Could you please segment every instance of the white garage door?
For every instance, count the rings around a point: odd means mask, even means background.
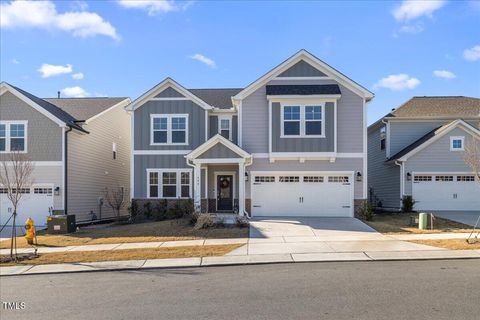
[[[473,175],[458,175],[445,173],[440,175],[424,174],[415,174],[413,182],[412,195],[416,202],[415,207],[416,211],[423,210],[480,210],[480,184]]]
[[[252,203],[252,216],[313,216],[336,217],[353,217],[353,183],[351,174],[334,174],[326,173],[304,174],[299,174],[295,172],[271,173],[263,173],[261,174],[253,172],[251,191]]]
[[[30,217],[34,220],[35,225],[40,227],[46,225],[46,220],[49,213],[49,209],[53,207],[53,192],[52,187],[44,186],[36,186],[30,189],[22,189],[23,195],[21,199],[19,208],[17,210],[17,225],[23,225],[26,220]],[[11,203],[5,194],[5,190],[0,188],[0,224],[3,225],[11,215],[13,211]],[[9,226],[12,222],[10,219]]]

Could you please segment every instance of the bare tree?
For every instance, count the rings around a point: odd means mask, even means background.
[[[26,154],[18,152],[13,152],[7,159],[0,162],[0,187],[4,189],[4,192],[11,203],[13,208],[13,212],[11,217],[12,221],[12,230],[11,241],[10,256],[12,260],[17,260],[16,224],[17,210],[25,194],[25,190],[30,190],[33,183],[33,179],[32,175],[34,166]]]
[[[108,204],[113,210],[118,220],[120,217],[120,211],[124,206],[126,202],[125,192],[125,188],[123,187],[118,186],[114,188],[105,188],[105,192],[104,196]]]
[[[464,159],[465,163],[471,168],[475,175],[478,181],[480,182],[480,139],[476,137],[473,137],[473,138],[469,140],[465,146]]]

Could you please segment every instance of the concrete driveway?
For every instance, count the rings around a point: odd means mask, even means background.
[[[402,241],[381,234],[359,220],[354,218],[322,218],[318,217],[312,218],[283,217],[279,218],[272,217],[263,219],[255,218],[250,221],[250,239],[246,245],[226,255],[288,254],[307,253],[358,253],[371,252],[431,250],[444,250],[439,248]]]
[[[434,215],[447,219],[469,225],[473,227],[477,221],[480,215],[480,211],[435,211]]]

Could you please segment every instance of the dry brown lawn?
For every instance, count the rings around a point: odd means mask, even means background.
[[[72,234],[64,235],[48,235],[40,232],[37,237],[38,245],[54,247],[93,244],[129,243],[134,242],[155,242],[202,239],[237,238],[243,238],[248,237],[248,228],[227,227],[223,228],[215,228],[196,230],[189,223],[187,219],[147,222],[135,224],[119,225],[94,225],[82,228],[78,231]],[[17,243],[18,247],[29,247],[24,237],[17,237]],[[0,242],[0,249],[10,248],[10,240],[5,240]]]
[[[468,232],[472,232],[472,227],[456,222],[438,217],[435,217],[433,225],[434,227],[432,231],[430,228],[430,221],[428,221],[428,230],[421,230],[416,226],[410,226],[410,216],[418,216],[418,213],[387,213],[383,214],[375,214],[372,221],[363,221],[367,224],[379,232],[388,234],[411,233],[434,233],[451,232],[455,233]]]
[[[79,263],[105,261],[139,260],[146,259],[156,259],[179,258],[215,256],[222,256],[229,252],[242,246],[242,244],[229,244],[227,245],[217,245],[195,246],[175,247],[134,249],[114,250],[88,251],[70,252],[48,253],[41,254],[36,258],[29,260],[24,260],[16,264],[10,262],[1,264],[2,266],[17,265],[33,265],[63,263]]]
[[[475,243],[471,244],[467,243],[465,239],[441,239],[437,240],[412,240],[408,242],[410,242],[432,246],[455,250],[463,250],[476,249],[480,249],[480,242]]]

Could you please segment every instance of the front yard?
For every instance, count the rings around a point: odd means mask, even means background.
[[[212,228],[196,230],[189,222],[187,218],[182,219],[121,225],[94,225],[80,228],[80,230],[74,233],[66,235],[48,235],[41,231],[37,236],[38,246],[47,246],[51,247],[102,244],[142,242],[158,242],[184,240],[207,239],[236,238],[244,238],[248,237],[249,228],[240,228],[235,226],[219,228]],[[17,243],[19,248],[26,247],[31,247],[26,242],[24,237],[17,237]],[[6,249],[10,247],[10,240],[5,240],[0,242],[0,249]]]
[[[418,217],[418,213],[384,213],[382,214],[375,214],[372,221],[363,221],[367,224],[379,232],[386,234],[402,234],[439,233],[447,232],[458,233],[468,233],[472,231],[472,227],[467,225],[438,217],[435,217],[433,224],[433,229],[430,228],[430,217],[428,220],[428,229],[424,230],[418,229],[418,226],[410,226],[410,217],[414,216]]]
[[[470,244],[464,239],[440,239],[436,240],[410,240],[409,242],[437,247],[454,250],[461,250],[480,249],[480,242]]]

